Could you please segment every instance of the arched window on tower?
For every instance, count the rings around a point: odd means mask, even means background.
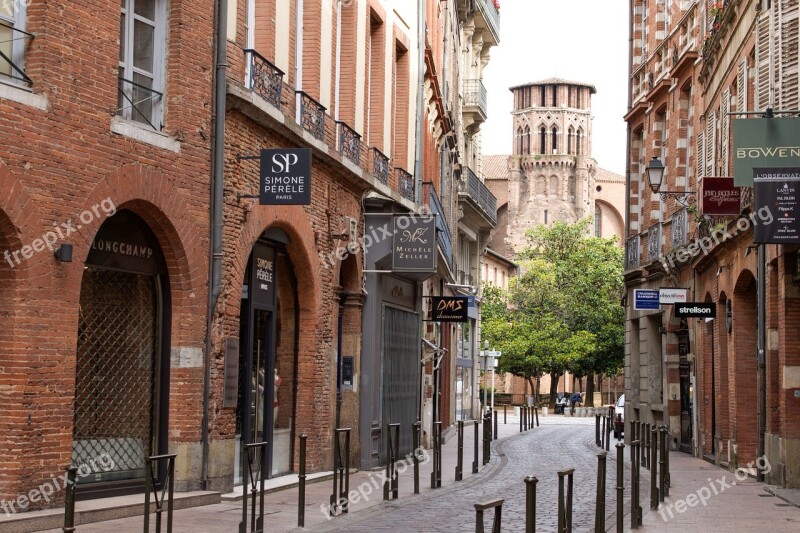
[[[531,154],[531,136],[530,127],[526,126],[524,131],[523,138],[523,154]]]
[[[579,110],[580,109],[582,105],[582,101],[581,97],[582,93],[582,89],[578,86],[576,89],[576,106]]]
[[[582,155],[582,151],[583,149],[582,145],[583,141],[583,132],[582,128],[579,128],[577,132],[576,145],[576,155]]]
[[[558,134],[557,127],[553,125],[551,133],[552,141],[551,143],[552,153],[557,153],[557,136]]]
[[[540,130],[540,148],[539,153],[543,155],[547,153],[546,151],[547,131],[546,129],[543,125]]]
[[[573,152],[573,146],[574,128],[570,126],[568,133],[567,140],[568,144],[567,153],[571,155]]]
[[[515,151],[518,156],[524,153],[524,142],[523,131],[521,127],[517,127],[516,136]]]
[[[601,211],[599,205],[595,204],[594,227],[594,233],[595,237],[601,237]]]

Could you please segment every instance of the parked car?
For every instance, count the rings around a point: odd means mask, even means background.
[[[567,393],[557,393],[555,405],[555,414],[563,414],[568,407],[569,401],[569,397]]]
[[[614,437],[618,439],[623,435],[624,431],[624,412],[625,396],[623,393],[618,399],[614,407],[614,424],[613,429],[614,433]]]

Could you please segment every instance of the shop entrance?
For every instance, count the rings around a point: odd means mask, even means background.
[[[245,466],[244,445],[254,443],[267,442],[266,478],[293,472],[294,413],[296,404],[297,346],[296,339],[298,312],[293,269],[283,246],[289,242],[284,233],[278,230],[269,230],[254,246],[248,265],[243,287],[240,314],[240,360],[239,371],[240,381],[237,411],[237,448],[234,472],[234,485],[242,484],[242,470]],[[254,463],[253,470],[255,476],[258,471]]]
[[[122,211],[106,221],[97,234],[86,262],[81,286],[77,352],[72,463],[92,473],[80,478],[80,482],[89,486],[78,492],[83,496],[103,496],[140,490],[145,476],[146,456],[166,453],[167,401],[169,363],[169,291],[164,260],[156,238],[141,218],[129,211]]]

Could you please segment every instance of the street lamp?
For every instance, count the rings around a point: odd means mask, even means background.
[[[485,377],[487,368],[487,361],[489,349],[489,341],[485,339],[484,344],[484,350],[481,351],[481,355],[483,358],[483,363],[482,367],[484,372],[483,387],[483,408],[482,412],[485,412],[487,404],[487,392],[486,381]]]
[[[665,172],[665,167],[659,158],[654,156],[648,164],[645,170],[650,188],[654,194],[660,194],[662,201],[665,201],[669,197],[675,198],[678,203],[685,207],[695,203],[695,191],[661,191]]]

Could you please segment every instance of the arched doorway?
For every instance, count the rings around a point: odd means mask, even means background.
[[[266,457],[266,478],[293,472],[293,467],[298,360],[297,353],[299,312],[296,281],[293,266],[285,247],[290,241],[288,235],[280,229],[272,228],[263,233],[253,247],[246,269],[240,309],[240,328],[239,397],[237,407],[237,455],[235,463],[234,484],[242,484],[242,469],[246,467],[244,445],[264,442],[268,443]]]
[[[737,464],[744,465],[755,460],[757,443],[757,410],[756,406],[757,386],[757,293],[755,276],[748,270],[744,270],[738,277],[734,291],[732,311],[733,317],[733,350],[735,365],[735,417],[731,416],[737,448]]]
[[[88,254],[81,283],[78,329],[72,459],[74,465],[93,465],[102,461],[103,468],[79,480],[89,486],[80,491],[81,496],[109,495],[124,491],[140,490],[145,476],[145,460],[147,456],[165,453],[167,449],[170,327],[171,319],[170,291],[165,261],[158,240],[145,222],[131,210],[121,210],[100,227]]]

